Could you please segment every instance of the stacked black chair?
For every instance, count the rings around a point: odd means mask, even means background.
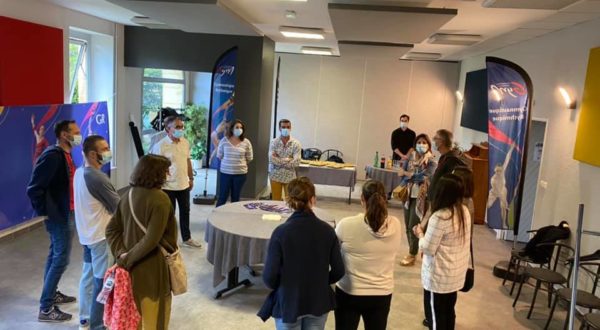
[[[556,243],[557,241],[567,239],[570,235],[569,225],[566,221],[562,221],[556,226],[552,225],[543,227],[537,230],[527,231],[535,234],[523,249],[511,251],[511,256],[502,284],[504,286],[512,269],[514,269],[510,293],[511,297],[518,278],[526,279],[526,275],[523,270],[522,264],[537,264],[541,268],[543,267],[550,268],[549,263],[553,253],[553,247],[539,244],[546,243]]]
[[[583,319],[580,330],[589,329],[600,329],[600,313],[589,313],[584,316]]]
[[[594,310],[600,310],[600,298],[595,295],[599,280],[600,280],[600,262],[584,262],[579,263],[580,274],[588,276],[592,284],[592,290],[589,292],[577,289],[576,300],[576,306],[577,306],[589,309],[590,313]],[[558,290],[546,324],[544,329],[547,329],[552,319],[554,311],[559,300],[563,300],[569,303],[571,302],[572,289],[568,287]],[[564,329],[567,329],[569,317],[569,310],[567,310],[567,314],[564,325]],[[596,317],[592,317],[592,322],[588,322],[588,324],[598,324],[598,320]]]
[[[323,159],[327,161],[332,161],[338,163],[344,163],[343,158],[342,160],[343,154],[341,151],[334,149],[327,149],[323,151],[321,158],[325,158]]]
[[[537,295],[543,283],[547,284],[548,299],[548,307],[550,307],[552,297],[554,290],[554,285],[566,286],[570,277],[572,262],[568,262],[573,258],[575,252],[574,249],[567,245],[560,243],[542,243],[537,245],[538,248],[550,251],[548,266],[547,268],[526,266],[524,272],[525,276],[521,280],[518,291],[513,303],[514,308],[520,296],[525,279],[526,278],[530,278],[535,280],[535,287],[531,304],[527,317],[529,319],[531,316],[536,300]],[[569,267],[567,278],[557,270],[559,264],[570,266]]]

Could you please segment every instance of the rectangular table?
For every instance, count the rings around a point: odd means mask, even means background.
[[[351,194],[354,190],[356,182],[356,167],[335,168],[320,166],[314,166],[306,164],[301,164],[297,169],[297,176],[307,176],[314,184],[318,184],[338,186],[349,187],[348,205],[351,203]]]

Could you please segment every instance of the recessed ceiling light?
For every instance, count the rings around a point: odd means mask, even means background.
[[[317,55],[329,55],[327,56],[333,55],[332,49],[331,48],[321,47],[307,47],[303,46],[300,51],[304,54]]]
[[[288,19],[295,19],[296,17],[296,12],[292,10],[286,10],[285,13],[285,17]]]
[[[482,39],[481,35],[463,34],[451,34],[437,33],[428,38],[428,43],[437,44],[460,45],[472,45],[481,41]]]
[[[424,60],[436,60],[440,58],[441,58],[442,54],[438,53],[418,52],[409,52],[402,57],[402,59]]]
[[[281,34],[288,38],[298,38],[311,39],[315,39],[324,40],[324,33],[323,29],[317,28],[289,27],[291,26],[281,26],[280,29]]]

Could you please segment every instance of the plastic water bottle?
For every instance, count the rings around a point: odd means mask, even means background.
[[[103,287],[101,291],[98,295],[96,301],[101,304],[105,304],[106,303],[109,296],[113,289],[114,285],[114,279],[115,273],[113,270],[104,282]]]
[[[377,150],[374,158],[373,168],[377,168],[379,164],[379,154]]]

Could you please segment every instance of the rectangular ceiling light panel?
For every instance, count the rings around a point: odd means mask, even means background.
[[[399,43],[408,43],[412,44],[419,43],[438,30],[445,24],[457,15],[457,9],[388,6],[390,5],[364,5],[329,3],[328,7],[331,20],[336,36],[339,40]]]
[[[501,8],[524,9],[536,9],[553,10],[557,10],[561,9],[580,0],[484,0],[482,4],[483,7],[494,8]]]
[[[437,33],[428,38],[428,43],[434,44],[457,45],[470,46],[482,41],[482,37],[480,35],[460,34],[451,34]]]
[[[288,38],[294,38],[311,39],[322,40],[326,37],[323,29],[317,28],[305,28],[301,27],[281,26],[280,31],[281,34]]]
[[[304,54],[317,55],[324,55],[328,56],[333,55],[333,52],[331,48],[321,47],[306,47],[306,46],[301,48],[301,52]]]

